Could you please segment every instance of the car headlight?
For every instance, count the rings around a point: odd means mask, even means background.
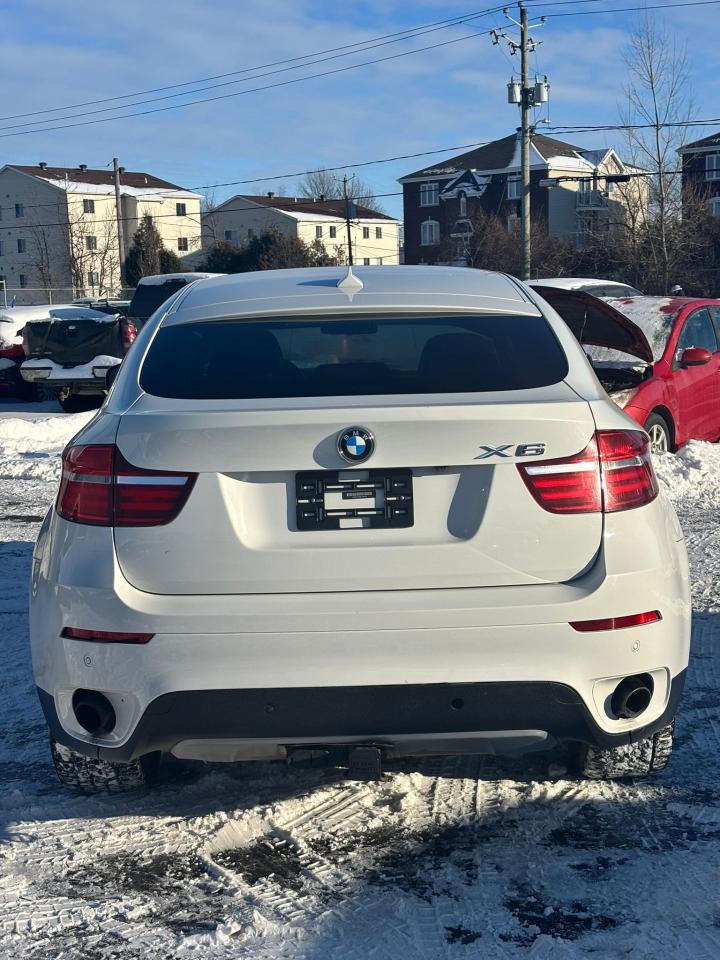
[[[638,391],[638,387],[610,393],[610,397],[616,405],[617,405],[621,408],[625,408],[628,403],[632,400]]]

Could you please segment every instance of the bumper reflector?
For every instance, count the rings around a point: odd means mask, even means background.
[[[148,643],[155,635],[152,633],[140,633],[118,632],[102,631],[68,627],[62,629],[61,637],[66,638],[87,641],[106,643],[119,643],[142,644]]]
[[[620,629],[642,625],[663,620],[660,611],[650,611],[627,616],[570,622],[570,626],[578,632],[590,632]]]

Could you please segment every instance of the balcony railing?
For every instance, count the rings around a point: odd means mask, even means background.
[[[576,195],[576,207],[584,209],[604,209],[608,207],[608,197],[605,192],[598,190],[586,190],[582,191],[578,191]]]

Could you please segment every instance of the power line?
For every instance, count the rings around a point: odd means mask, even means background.
[[[175,190],[167,188],[148,188],[148,193],[156,193],[171,198],[174,194],[178,196],[189,192],[207,190],[232,186],[245,186],[287,179],[294,179],[315,173],[331,173],[400,161],[453,152],[464,152],[487,145],[494,141],[478,141],[459,145],[450,145],[407,154],[318,168],[312,168],[293,172],[192,186],[187,188],[179,187]],[[563,125],[547,126],[548,133],[571,133],[616,131],[632,129],[653,129],[656,124],[604,124],[579,126]],[[714,126],[720,124],[720,117],[661,124],[660,127],[677,127]],[[57,207],[58,201],[50,203],[24,204],[25,209],[33,209],[45,207]],[[0,211],[13,211],[15,206],[0,207]],[[563,2],[588,2],[588,0],[563,0]],[[310,202],[313,198],[303,198]],[[382,196],[395,196],[395,193]]]
[[[16,137],[104,123],[124,119],[171,111],[237,97],[267,90],[274,89],[346,72],[367,66],[394,60],[488,35],[490,31],[476,32],[460,37],[382,57],[304,76],[281,81],[252,88],[162,107],[156,107],[146,110],[64,124],[40,127],[33,130],[21,130],[14,132],[0,134],[0,138]],[[77,114],[77,118],[83,115]]]
[[[546,15],[547,18],[553,18],[573,16],[598,15],[611,14],[621,12],[643,12],[651,10],[658,10],[710,5],[720,4],[720,0],[683,0],[683,2],[670,3],[666,4],[650,4],[639,6],[616,8],[584,10],[565,13],[551,13]],[[587,2],[587,0],[578,0],[578,2]]]
[[[74,109],[138,97],[188,86],[193,86],[242,75],[269,68],[294,63],[303,66],[308,65],[299,62],[357,47],[364,47],[396,37],[410,39],[420,31],[430,32],[429,28],[447,28],[502,10],[501,5],[481,11],[476,11],[446,19],[419,25],[415,27],[365,40],[313,52],[302,56],[278,60],[239,70],[197,79],[100,99],[93,100],[41,110],[0,117],[0,121],[23,118]],[[600,0],[564,0],[564,2],[600,2]],[[189,91],[186,95],[191,95],[193,91]]]
[[[422,30],[417,27],[417,32],[370,44],[369,41],[361,48],[322,57],[305,63],[282,67],[248,77],[235,79],[196,88],[192,90],[163,95],[116,106],[103,107],[98,109],[75,114],[50,118],[46,121],[36,120],[0,127],[0,131],[15,130],[30,127],[36,127],[40,123],[55,123],[60,121],[76,119],[157,102],[191,96],[200,93],[291,71],[368,51],[464,24],[483,17],[500,9],[492,8],[486,11],[455,20],[451,23]],[[179,108],[196,101],[191,101],[187,104],[183,103],[175,105]],[[57,112],[57,110],[38,112],[40,113]],[[47,128],[39,127],[34,133]],[[116,119],[108,116],[107,120]],[[306,78],[295,78],[301,80]]]

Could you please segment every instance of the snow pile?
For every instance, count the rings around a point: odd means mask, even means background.
[[[33,420],[6,418],[0,419],[0,478],[46,480],[54,485],[59,478],[61,452],[67,443],[94,415],[93,411],[84,413]]]
[[[654,457],[654,464],[657,475],[672,500],[678,502],[689,500],[701,501],[707,505],[720,505],[720,445],[699,441],[692,441],[674,455],[663,455]]]

